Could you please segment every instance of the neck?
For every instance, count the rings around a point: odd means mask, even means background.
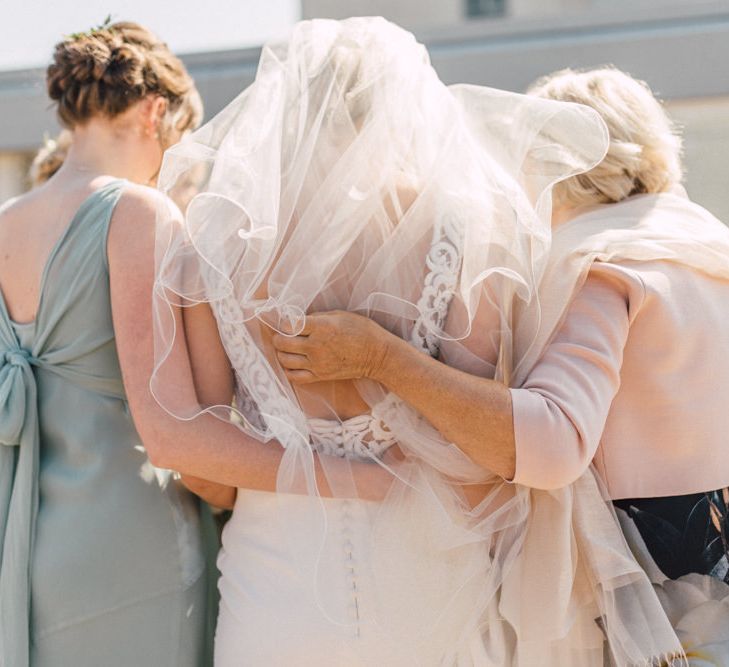
[[[149,184],[156,175],[155,170],[140,157],[150,150],[141,146],[139,134],[134,127],[115,127],[111,122],[91,120],[88,124],[74,129],[73,140],[62,168],[67,171],[97,175],[104,174],[143,184]]]

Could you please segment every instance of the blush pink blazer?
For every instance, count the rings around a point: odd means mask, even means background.
[[[575,481],[592,462],[605,483],[611,499],[681,495],[729,486],[729,232],[707,212],[677,195],[658,195],[606,206],[571,221],[567,244],[576,243],[586,269],[551,339],[519,388],[511,389],[517,454],[515,482],[538,489],[555,489]],[[563,248],[563,257],[575,257]]]

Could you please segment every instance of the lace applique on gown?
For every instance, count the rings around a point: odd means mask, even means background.
[[[257,431],[265,433],[268,429],[264,415],[295,424],[300,418],[289,402],[280,400],[281,382],[245,327],[239,323],[246,319],[234,296],[229,296],[211,303],[219,328],[222,340],[236,376],[235,406]],[[436,332],[442,331],[456,287],[462,256],[461,250],[462,234],[456,223],[444,214],[434,225],[432,242],[425,257],[426,272],[417,306],[419,313],[411,332],[409,342],[418,349],[437,359],[439,352],[439,338]],[[312,418],[306,420],[312,449],[324,454],[353,459],[370,460],[373,456],[379,458],[397,441],[387,425],[389,411],[397,410],[401,401],[394,394],[389,394],[367,413],[343,420]],[[242,378],[255,378],[255,395],[244,387]]]

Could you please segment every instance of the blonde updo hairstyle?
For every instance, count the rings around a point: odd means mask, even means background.
[[[162,96],[167,102],[167,111],[159,131],[162,144],[173,128],[180,132],[195,128],[202,119],[202,104],[194,83],[181,61],[171,52],[166,44],[144,27],[132,22],[118,22],[67,37],[56,45],[52,62],[47,69],[47,88],[50,98],[56,103],[59,120],[63,126],[70,129],[83,125],[93,117],[102,116],[114,118],[148,96]]]
[[[682,181],[681,153],[682,143],[680,135],[661,104],[646,84],[615,68],[606,67],[584,71],[563,70],[538,79],[527,91],[529,95],[586,105],[598,112],[607,125],[610,141],[606,156],[600,164],[587,173],[571,177],[555,187],[555,204],[559,206],[576,207],[600,203],[614,203],[636,194],[666,192]]]

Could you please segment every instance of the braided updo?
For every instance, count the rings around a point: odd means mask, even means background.
[[[62,125],[71,129],[77,125],[82,125],[95,116],[115,117],[149,95],[160,95],[168,101],[167,126],[182,131],[196,127],[202,118],[202,105],[193,81],[181,61],[173,55],[165,43],[144,27],[130,22],[119,22],[68,37],[56,45],[53,60],[47,70],[47,88],[50,98],[57,103],[57,112]]]

